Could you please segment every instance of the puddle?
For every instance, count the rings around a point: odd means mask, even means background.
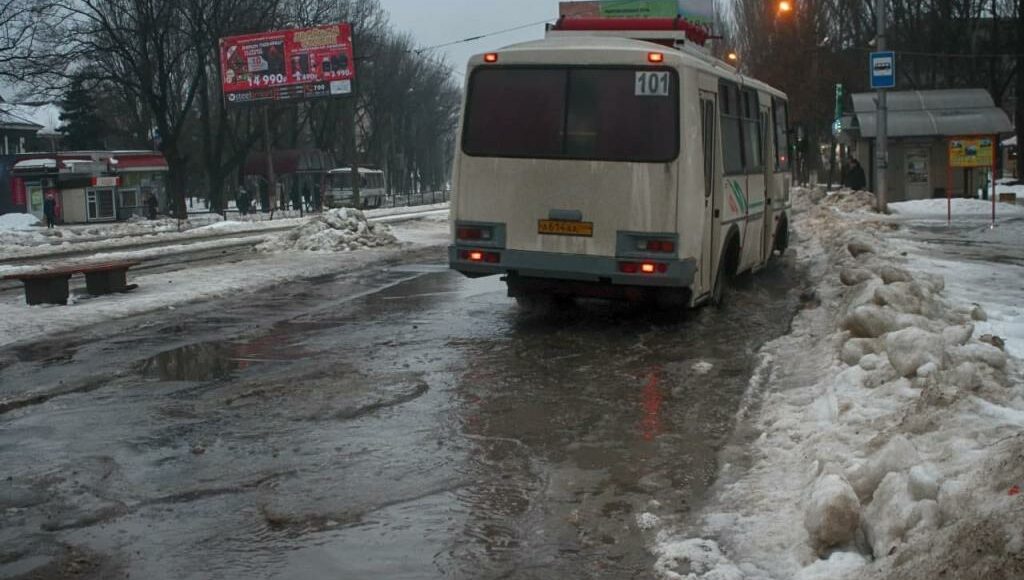
[[[77,346],[73,345],[70,341],[44,341],[20,347],[16,346],[13,350],[18,360],[22,362],[31,362],[51,364],[59,364],[71,362],[77,353]]]
[[[391,268],[389,271],[399,273],[422,273],[426,274],[444,272],[449,271],[449,266],[442,264],[409,264],[407,265],[402,265]]]
[[[232,346],[225,344],[200,343],[186,346],[159,354],[143,363],[141,371],[144,376],[155,378],[166,381],[203,381],[224,378],[240,368],[234,359]]]
[[[294,361],[311,356],[310,352],[298,347],[290,346],[284,336],[278,332],[244,342],[216,342],[196,343],[163,352],[141,363],[141,375],[166,381],[205,381],[221,379],[257,367],[269,364]]]

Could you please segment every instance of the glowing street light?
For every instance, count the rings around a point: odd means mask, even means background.
[[[777,7],[778,14],[783,15],[791,13],[793,10],[793,3],[789,0],[780,0]]]
[[[734,51],[729,51],[726,56],[726,57],[729,62],[734,63],[738,62],[738,58],[739,58],[738,54]]]

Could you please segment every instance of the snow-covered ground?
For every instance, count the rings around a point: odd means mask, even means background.
[[[997,194],[1006,193],[1012,193],[1016,194],[1019,203],[1024,201],[1024,182],[1014,179],[1006,178],[997,180],[997,184],[996,188]]]
[[[34,227],[39,226],[39,221],[35,216],[24,214],[5,214],[0,216],[0,230],[21,231],[31,230]]]
[[[128,249],[141,243],[186,241],[223,236],[227,234],[244,234],[298,227],[317,219],[319,214],[307,215],[303,217],[280,217],[270,220],[268,214],[255,214],[244,216],[229,214],[229,221],[216,214],[203,214],[182,222],[173,219],[143,220],[105,224],[62,226],[52,229],[27,225],[39,222],[36,218],[22,214],[6,214],[0,217],[0,259],[37,257],[44,258],[74,252]],[[395,216],[412,212],[419,214],[442,213],[448,208],[448,203],[432,205],[376,209],[363,212],[370,220],[393,221]]]
[[[894,205],[894,216],[876,216],[870,194],[797,192],[794,243],[798,258],[815,282],[814,295],[793,322],[793,332],[764,346],[740,416],[735,440],[723,454],[718,481],[706,505],[689,525],[673,524],[672,505],[637,516],[638,527],[651,537],[659,578],[705,580],[755,579],[796,580],[979,578],[1024,578],[1024,387],[1020,359],[1024,350],[1024,260],[1006,254],[1024,241],[1024,212],[1007,205],[996,229],[987,228],[990,204],[958,199],[956,229],[937,236],[937,243],[899,234],[900,224],[944,228],[946,207],[929,200]],[[245,262],[193,267],[183,271],[130,276],[140,288],[129,294],[77,299],[69,306],[27,307],[19,295],[0,300],[0,345],[31,340],[108,320],[168,310],[189,302],[253,292],[292,280],[365,268],[414,248],[444,246],[450,233],[444,215],[377,229],[347,211],[332,218],[305,218],[271,244]],[[114,229],[165,226],[146,222],[85,231],[99,243],[133,244]],[[153,233],[162,237],[267,226],[220,223],[179,233],[175,230]],[[301,248],[324,249],[326,234],[335,252],[309,252]],[[365,212],[370,218],[406,208]]]
[[[797,195],[796,250],[812,280],[819,280],[815,299],[796,317],[792,333],[765,346],[742,412],[734,444],[723,454],[718,484],[694,523],[652,530],[658,577],[672,579],[776,579],[783,580],[1024,578],[1024,447],[1024,387],[1019,360],[1006,354],[1020,355],[1024,314],[1024,263],[999,262],[999,250],[989,251],[990,260],[952,256],[932,243],[895,239],[897,224],[870,214],[871,196],[843,194],[830,196],[803,191]],[[996,228],[1024,237],[1020,220],[1011,219]],[[982,220],[966,233],[968,242],[986,227]],[[928,206],[907,211],[923,220]]]
[[[129,275],[130,281],[139,287],[130,293],[98,297],[74,296],[69,306],[27,306],[21,293],[9,293],[0,300],[0,346],[17,342],[26,342],[108,320],[125,318],[173,308],[186,303],[256,292],[262,289],[294,280],[350,271],[378,263],[414,249],[446,245],[449,233],[447,217],[442,215],[390,226],[368,224],[360,219],[351,231],[347,219],[337,224],[337,233],[325,233],[325,228],[307,226],[285,233],[291,244],[281,244],[242,262],[193,267],[175,272]],[[334,252],[303,251],[314,238],[335,240]],[[119,254],[104,254],[105,258],[140,258],[146,252],[167,252],[167,247]],[[293,238],[293,232],[303,232]]]
[[[965,218],[972,219],[983,217],[991,218],[993,207],[992,202],[978,199],[970,199],[956,198],[949,201],[945,199],[932,199],[892,203],[888,205],[891,213],[901,218],[946,221],[951,209],[952,221],[957,222]],[[1006,217],[1024,217],[1024,206],[996,202],[995,207],[997,220]]]

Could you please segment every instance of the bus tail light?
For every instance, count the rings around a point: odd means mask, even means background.
[[[644,261],[646,262],[619,262],[619,272],[626,274],[642,274],[646,275],[659,274],[665,274],[668,270],[668,265],[664,263]]]
[[[664,54],[659,52],[649,52],[647,57],[649,62],[655,64],[660,64],[664,62]]]
[[[491,241],[493,238],[493,232],[491,228],[478,226],[461,226],[456,228],[456,239],[462,241]]]
[[[481,263],[488,263],[495,264],[500,263],[501,258],[500,253],[480,250],[462,250],[460,253],[460,259],[467,261]]]
[[[660,253],[675,253],[675,242],[671,240],[660,240],[650,239],[648,240],[639,240],[637,244],[637,249],[641,251]]]
[[[484,62],[490,64],[497,63],[499,59],[498,53],[486,53],[483,58],[484,58]]]

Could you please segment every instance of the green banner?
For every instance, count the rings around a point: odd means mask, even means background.
[[[561,2],[559,9],[560,15],[569,18],[675,18],[678,13],[677,0],[593,0],[589,1]]]
[[[600,3],[601,17],[618,18],[675,18],[679,12],[676,0],[608,0]]]

